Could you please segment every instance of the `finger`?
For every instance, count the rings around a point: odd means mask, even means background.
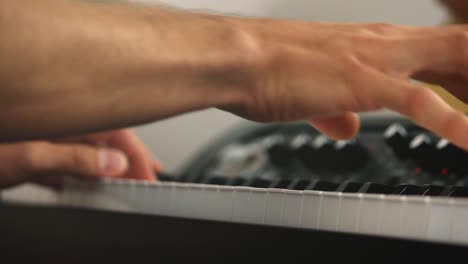
[[[153,159],[152,162],[152,167],[155,172],[158,173],[162,171],[162,165],[160,161],[156,159]]]
[[[414,122],[427,129],[432,131],[440,136],[449,140],[460,147],[468,151],[468,117],[463,113],[454,109],[435,92],[423,85],[386,77],[382,75],[379,84],[375,84],[376,101],[385,107],[403,114],[411,118]]]
[[[466,48],[468,45],[468,26],[455,25],[457,26],[433,27],[420,28],[408,32],[404,37],[398,38],[394,42],[397,48],[397,60],[411,71],[410,74],[414,74],[422,71],[443,73],[460,71],[460,66],[467,66],[467,55]]]
[[[155,175],[153,165],[153,160],[152,156],[150,152],[143,143],[132,131],[128,130],[122,130],[113,134],[111,138],[107,142],[109,146],[119,149],[125,153],[129,159],[130,167],[128,171],[123,177],[130,178],[146,180],[155,180]]]
[[[121,151],[113,149],[100,149],[85,145],[77,144],[58,144],[42,143],[40,144],[31,144],[25,151],[24,155],[26,162],[25,167],[30,175],[42,175],[63,173],[91,177],[118,177],[125,173],[128,168],[128,162],[126,157]]]
[[[356,113],[348,112],[341,115],[337,116],[321,118],[315,118],[309,121],[316,129],[330,137],[339,140],[347,140],[352,138],[356,136],[359,131],[360,125],[360,121],[359,117]]]

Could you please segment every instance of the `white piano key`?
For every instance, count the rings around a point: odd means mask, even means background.
[[[85,192],[85,190],[81,181],[75,180],[72,181],[70,185],[66,195],[67,199],[67,206],[74,207],[78,207],[83,208],[87,206],[84,204],[84,200],[86,195],[83,195],[83,192]],[[124,188],[118,188],[122,185],[120,184],[114,186],[115,189],[117,194],[118,194],[119,202],[122,203],[120,199],[123,191],[124,191]],[[120,206],[117,210],[123,211],[127,211],[127,206]]]
[[[158,183],[150,184],[146,187],[148,187],[146,195],[144,195],[148,197],[149,201],[146,202],[147,206],[147,212],[153,215],[159,215],[162,207],[163,207],[163,202],[160,197],[161,195],[161,182],[156,182]]]
[[[303,191],[304,198],[303,201],[302,209],[301,226],[305,228],[314,229],[319,229],[319,221],[321,204],[323,193],[322,191]]]
[[[188,202],[188,204],[187,208],[189,209],[188,212],[190,215],[192,217],[200,219],[203,219],[204,215],[203,207],[205,206],[204,195],[205,185],[203,184],[190,184],[191,187],[187,196],[190,197],[190,201],[186,201]]]
[[[171,188],[170,192],[169,193],[169,204],[167,209],[168,211],[168,215],[170,216],[174,216],[174,210],[176,210],[175,206],[175,199],[174,199],[177,194],[177,186],[182,184],[175,182],[170,182],[166,183],[169,184]],[[173,209],[174,207],[175,209]]]
[[[299,227],[301,224],[302,205],[303,201],[303,196],[304,196],[302,191],[290,190],[285,190],[284,204],[283,206],[281,223],[283,226],[294,227]]]
[[[177,195],[174,196],[176,209],[179,212],[174,212],[174,214],[180,217],[201,218],[200,205],[201,207],[202,201],[201,202],[202,197],[203,187],[198,184],[185,184],[183,188],[177,188]]]
[[[389,195],[384,198],[384,209],[382,212],[382,223],[380,229],[381,234],[396,237],[401,236],[402,231],[403,227],[403,215],[406,201],[406,197],[404,196]]]
[[[222,211],[219,211],[220,208],[218,199],[219,197],[219,186],[217,185],[205,185],[203,191],[203,207],[198,209],[202,212],[201,219],[219,220],[220,215]]]
[[[159,182],[144,182],[141,187],[139,193],[141,204],[139,207],[139,212],[143,214],[153,214],[153,209],[155,201],[157,189],[156,190],[155,186],[159,186]],[[106,203],[108,202],[106,198]]]
[[[282,212],[283,210],[285,195],[285,191],[281,189],[268,189],[267,194],[267,198],[264,223],[268,225],[277,225],[277,226],[281,225]]]
[[[88,188],[87,190],[83,190],[84,194],[88,198],[88,202],[92,208],[113,211],[120,209],[110,202],[112,196],[109,191],[110,179],[104,178],[105,179],[96,180],[93,185]],[[59,199],[63,199],[63,193],[60,194],[61,198]]]
[[[426,198],[418,197],[407,196],[405,199],[405,203],[402,220],[402,230],[400,234],[401,236],[406,237],[420,239],[425,239],[427,231],[428,209],[428,203],[430,200],[430,198]]]
[[[359,223],[360,209],[362,199],[363,199],[361,194],[347,193],[342,193],[341,206],[339,213],[338,222],[338,230],[346,232],[357,232],[359,227]]]
[[[374,235],[379,234],[381,216],[381,212],[383,205],[383,195],[366,194],[362,196],[363,200],[361,201],[359,221],[359,228],[358,232],[365,234],[372,234]]]
[[[184,209],[183,211],[185,200],[186,202],[187,197],[186,197],[189,187],[187,184],[179,183],[175,186],[175,195],[173,195],[172,200],[171,211],[171,215],[175,217],[184,217],[188,216],[186,211]]]
[[[69,207],[73,205],[74,195],[73,197],[74,189],[74,185],[75,183],[71,180],[66,178],[65,180],[64,178],[64,185],[63,189],[60,193],[60,197],[59,200],[61,205],[65,207]],[[110,183],[106,186],[111,186],[111,183]]]
[[[95,209],[107,209],[105,200],[107,196],[104,190],[104,185],[102,181],[83,181],[79,183],[79,186],[82,198],[80,202],[82,207],[83,206]],[[130,211],[129,209],[124,211]]]
[[[452,213],[452,209],[451,204],[448,199],[439,199],[433,198],[431,201],[430,206],[428,222],[427,238],[438,241],[447,242],[451,241],[451,233]]]
[[[157,201],[155,204],[155,211],[158,215],[162,215],[169,216],[171,199],[173,188],[174,190],[173,185],[175,183],[169,182],[162,182],[159,186],[159,188],[157,194]]]
[[[233,202],[233,206],[232,221],[238,223],[248,223],[248,219],[250,218],[249,214],[251,211],[249,203],[251,188],[249,187],[235,187],[234,189]]]
[[[267,189],[261,188],[251,188],[249,196],[248,204],[245,208],[246,216],[246,222],[254,224],[264,224],[266,205],[267,201]]]
[[[203,184],[192,184],[189,186],[191,186],[189,195],[192,199],[187,206],[190,210],[191,214],[191,218],[200,219],[206,219],[205,214],[205,187],[209,185]]]
[[[468,199],[458,199],[453,201],[454,205],[453,206],[453,211],[452,224],[451,233],[452,231],[451,240],[457,243],[468,244],[468,230],[467,226],[468,222]]]
[[[41,187],[33,185],[23,185],[10,190],[9,189],[3,190],[3,200],[16,203],[27,204],[50,205],[57,205],[59,198],[58,193],[45,187]]]
[[[127,212],[132,212],[133,210],[131,207],[129,200],[129,193],[130,189],[126,179],[120,179],[118,180],[114,180],[113,183],[113,189],[112,191],[114,199],[116,202],[116,206],[114,210],[118,211]]]
[[[128,179],[126,183],[127,183],[127,200],[130,208],[132,208],[132,211],[138,211],[140,202],[139,193],[141,183],[136,180],[132,179]]]
[[[232,217],[233,205],[234,187],[230,186],[219,186],[218,190],[216,193],[215,197],[213,197],[216,202],[215,204],[215,208],[214,212],[216,212],[214,219],[221,221],[231,221]]]
[[[193,188],[192,191],[195,192],[199,192],[198,200],[196,196],[195,195],[195,200],[193,201],[191,211],[195,214],[196,218],[201,219],[210,220],[209,216],[212,204],[213,204],[212,199],[213,194],[217,191],[217,187],[213,186],[215,185],[208,185],[204,184],[200,185],[197,185],[203,187],[200,189]],[[198,186],[194,184],[193,187],[194,187]]]
[[[114,192],[115,185],[113,181],[108,178],[104,178],[97,183],[100,187],[94,195],[99,197],[93,202],[98,203],[94,208],[99,208],[104,210],[115,211],[121,211],[122,203],[115,195]],[[68,188],[64,188],[64,191],[60,193],[61,199],[61,203],[66,206],[66,193],[68,192]]]
[[[319,223],[319,228],[322,230],[337,231],[338,225],[338,220],[340,208],[341,193],[324,192],[322,196],[322,200],[320,212]]]

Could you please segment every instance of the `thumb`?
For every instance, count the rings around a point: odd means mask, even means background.
[[[355,113],[351,112],[347,112],[338,116],[328,117],[316,118],[309,121],[311,125],[321,132],[332,138],[340,140],[347,140],[352,138],[356,136],[359,131],[360,127],[360,121],[359,116]]]
[[[35,154],[30,155],[32,161],[29,165],[29,170],[31,174],[47,174],[58,173],[77,174],[82,176],[95,177],[117,177],[125,173],[128,168],[128,161],[124,153],[116,149],[102,148],[98,148],[86,145],[76,144],[48,144],[46,145],[41,145],[41,148],[34,152]]]

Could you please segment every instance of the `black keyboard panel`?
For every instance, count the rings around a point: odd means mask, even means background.
[[[172,180],[185,182],[265,188],[277,188],[299,190],[341,191],[345,192],[454,197],[468,197],[468,153],[452,144],[448,141],[416,125],[405,118],[391,116],[378,118],[363,116],[361,130],[357,137],[348,141],[335,141],[322,134],[306,123],[256,124],[249,126],[242,126],[222,136],[200,151],[186,167],[181,177],[162,180]]]

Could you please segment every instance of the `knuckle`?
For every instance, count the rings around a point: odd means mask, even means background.
[[[455,30],[454,30],[451,48],[451,51],[454,52],[453,56],[454,56],[456,60],[458,60],[459,64],[464,65],[468,64],[466,60],[468,56],[466,49],[468,45],[468,32],[465,30],[460,28]]]
[[[433,96],[432,92],[428,89],[424,87],[415,87],[408,92],[408,97],[405,106],[408,115],[412,117],[417,120],[423,120],[427,118],[423,110],[426,109],[427,102],[432,102],[431,97]]]
[[[352,77],[356,74],[362,74],[365,70],[365,62],[369,60],[368,59],[367,55],[363,53],[349,53],[344,55],[344,59],[345,71],[351,73]]]
[[[380,108],[377,106],[373,97],[371,81],[368,70],[369,71],[365,63],[359,58],[355,56],[348,56],[346,65],[347,65],[346,81],[349,86],[350,94],[346,99],[344,104],[347,110],[355,111],[366,110],[372,110]]]
[[[83,169],[89,171],[94,171],[95,167],[95,162],[92,162],[97,158],[93,156],[91,152],[82,147],[75,147],[71,149],[70,148],[69,161],[69,165],[73,168],[79,169]]]
[[[381,35],[387,35],[391,33],[395,32],[395,31],[397,27],[394,25],[387,23],[371,23],[367,28],[367,30],[374,34]]]

